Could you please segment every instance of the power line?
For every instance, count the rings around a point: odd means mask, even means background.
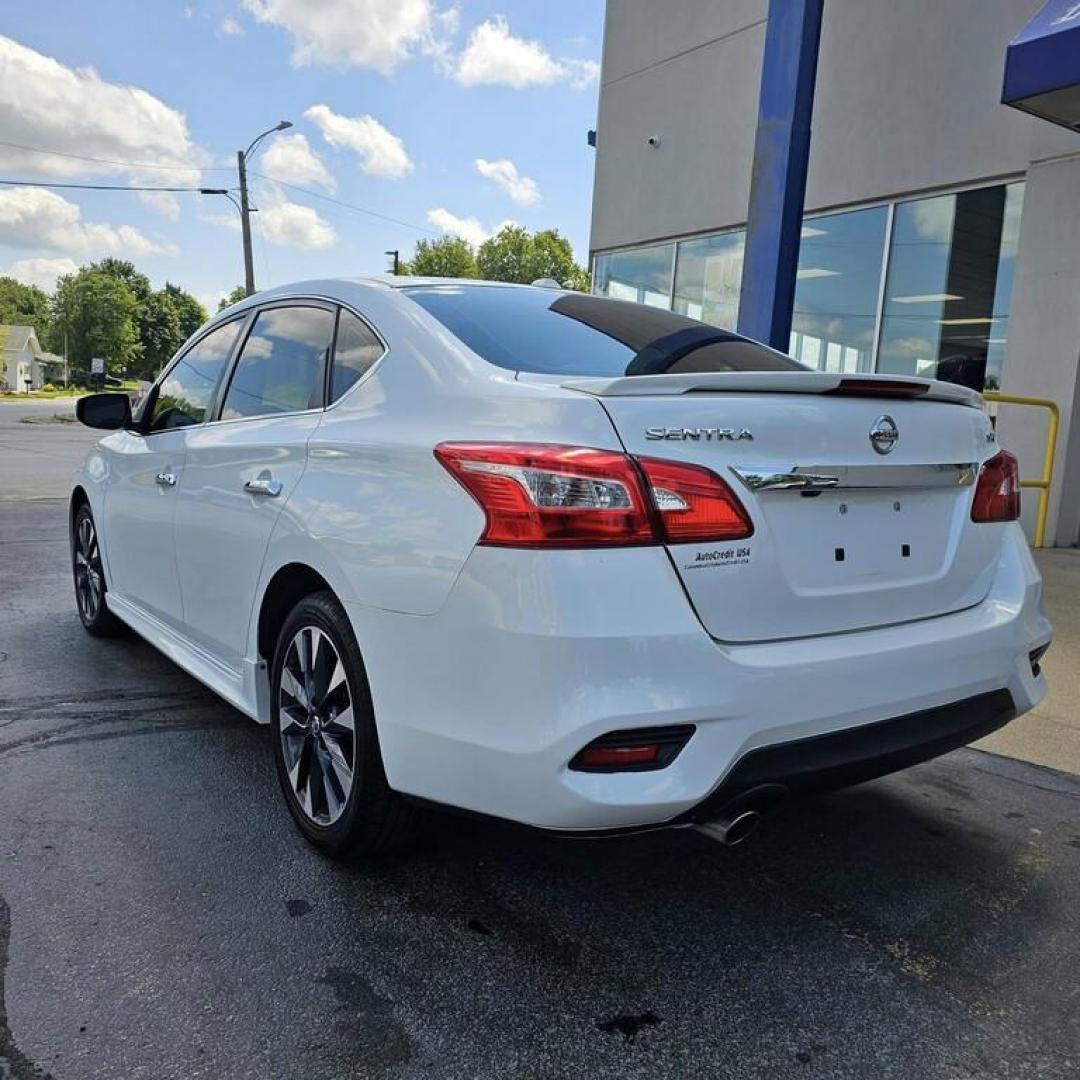
[[[205,190],[198,187],[161,186],[117,185],[66,183],[60,183],[26,180],[0,179],[0,185],[45,188],[74,189],[112,191],[186,192],[199,193]]]
[[[232,171],[232,167],[203,167],[203,166],[122,161],[47,149],[6,141],[0,140],[0,146],[36,153],[95,163],[139,169],[152,169],[182,171]]]
[[[266,174],[259,173],[252,170],[252,174],[262,179],[279,185],[283,187],[333,204],[348,209],[398,225],[435,236],[442,235],[439,231],[428,228],[340,200],[309,189],[285,182]]]

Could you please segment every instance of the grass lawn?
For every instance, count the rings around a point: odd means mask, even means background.
[[[76,388],[70,389],[60,389],[49,391],[41,390],[21,393],[7,392],[0,393],[0,401],[15,401],[77,397],[84,395],[87,391]]]

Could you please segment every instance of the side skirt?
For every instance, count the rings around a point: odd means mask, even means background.
[[[258,669],[266,666],[246,663],[247,672],[239,672],[227,665],[132,602],[109,591],[107,595],[108,608],[121,620],[185,671],[201,682],[235,708],[250,718],[264,722],[259,714]],[[268,704],[268,689],[261,697]]]

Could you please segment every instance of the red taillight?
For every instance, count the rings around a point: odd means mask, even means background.
[[[639,463],[649,483],[653,503],[658,511],[666,540],[671,543],[683,543],[741,539],[753,535],[753,525],[731,488],[716,474],[702,467],[662,459],[640,458]]]
[[[444,443],[435,448],[435,456],[475,498],[487,515],[487,524],[478,543],[503,546],[595,546],[652,544],[656,541],[636,470],[624,453],[548,444]]]
[[[1007,451],[1001,451],[982,464],[977,481],[971,511],[971,519],[975,522],[1003,522],[1017,520],[1020,515],[1020,488],[1017,458]]]
[[[622,546],[733,540],[752,535],[753,525],[733,492],[720,477],[703,467],[650,458],[635,460],[623,453],[551,444],[443,443],[435,448],[435,456],[472,495],[488,518],[479,544],[522,547],[551,547]]]

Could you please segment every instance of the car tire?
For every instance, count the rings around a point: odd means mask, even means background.
[[[306,838],[324,852],[338,859],[400,851],[416,842],[422,825],[422,811],[389,788],[381,757],[372,701],[363,660],[347,616],[332,592],[322,592],[307,596],[296,604],[280,630],[271,671],[271,722],[276,772],[291,815]]]
[[[107,608],[107,589],[102,563],[99,537],[89,504],[83,503],[77,511],[72,525],[71,552],[77,611],[83,626],[90,635],[102,637],[114,637],[124,632],[126,626]]]

